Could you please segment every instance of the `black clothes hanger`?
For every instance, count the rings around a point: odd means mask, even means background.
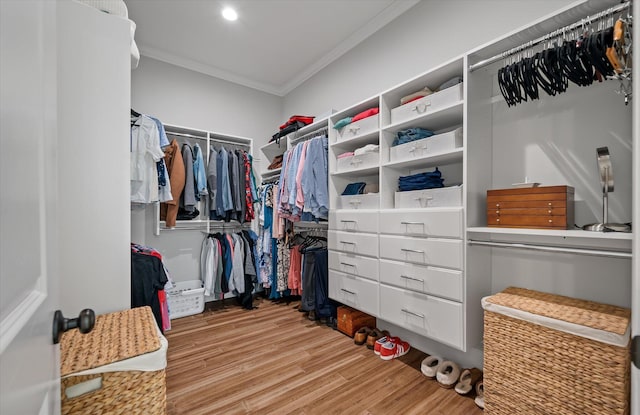
[[[140,117],[141,115],[141,114],[137,112],[133,109],[131,109],[131,116],[136,117]]]

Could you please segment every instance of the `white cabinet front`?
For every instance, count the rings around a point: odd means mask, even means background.
[[[431,338],[459,349],[463,349],[463,309],[461,304],[447,300],[380,284],[380,318],[427,337]]]
[[[372,234],[363,234],[350,232],[332,231],[328,231],[328,244],[331,249],[348,253],[376,257],[378,256],[378,235]]]
[[[447,298],[457,301],[462,301],[463,295],[463,283],[461,271],[399,262],[387,260],[380,260],[380,282],[411,290],[433,295]]]
[[[430,265],[448,268],[462,269],[463,265],[463,248],[461,240],[454,240],[431,238],[417,238],[401,236],[380,235],[380,257],[383,258],[426,265]]]
[[[415,210],[391,211],[384,211],[380,213],[380,233],[407,235],[453,238],[462,238],[463,234],[463,229],[462,208],[429,209]]]
[[[379,272],[378,259],[341,252],[329,250],[329,268],[338,271],[351,275],[378,281],[379,277]]]
[[[365,232],[378,233],[378,215],[377,211],[363,211],[355,212],[343,211],[337,212],[334,210],[330,210],[329,217],[329,229],[333,230],[353,232]]]
[[[370,280],[348,275],[334,270],[329,270],[329,297],[343,304],[347,305],[375,316],[378,316],[378,283]]]

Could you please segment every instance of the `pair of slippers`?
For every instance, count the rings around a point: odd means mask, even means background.
[[[426,377],[431,379],[435,378],[441,387],[448,389],[454,388],[457,393],[464,395],[469,394],[482,378],[482,371],[476,368],[466,369],[462,370],[458,364],[452,361],[445,360],[437,356],[428,356],[422,361],[421,370]]]

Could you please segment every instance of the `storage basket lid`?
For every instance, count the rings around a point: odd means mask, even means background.
[[[514,287],[510,287],[501,292],[483,299],[482,304],[485,310],[495,312],[548,327],[595,340],[624,347],[628,344],[630,325],[630,310],[626,308],[531,290]]]
[[[97,316],[94,328],[90,333],[82,334],[76,329],[70,330],[64,333],[61,339],[60,346],[61,376],[63,377],[70,374],[98,367],[158,350],[161,346],[156,323],[150,307],[139,307],[128,310]]]

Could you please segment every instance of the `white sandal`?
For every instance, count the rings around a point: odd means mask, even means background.
[[[436,377],[438,367],[443,360],[442,358],[437,356],[432,355],[426,357],[421,364],[421,370],[424,375],[428,378],[432,379]]]
[[[460,376],[461,370],[458,364],[452,361],[444,361],[438,366],[437,371],[436,378],[440,386],[447,389],[454,388]]]

